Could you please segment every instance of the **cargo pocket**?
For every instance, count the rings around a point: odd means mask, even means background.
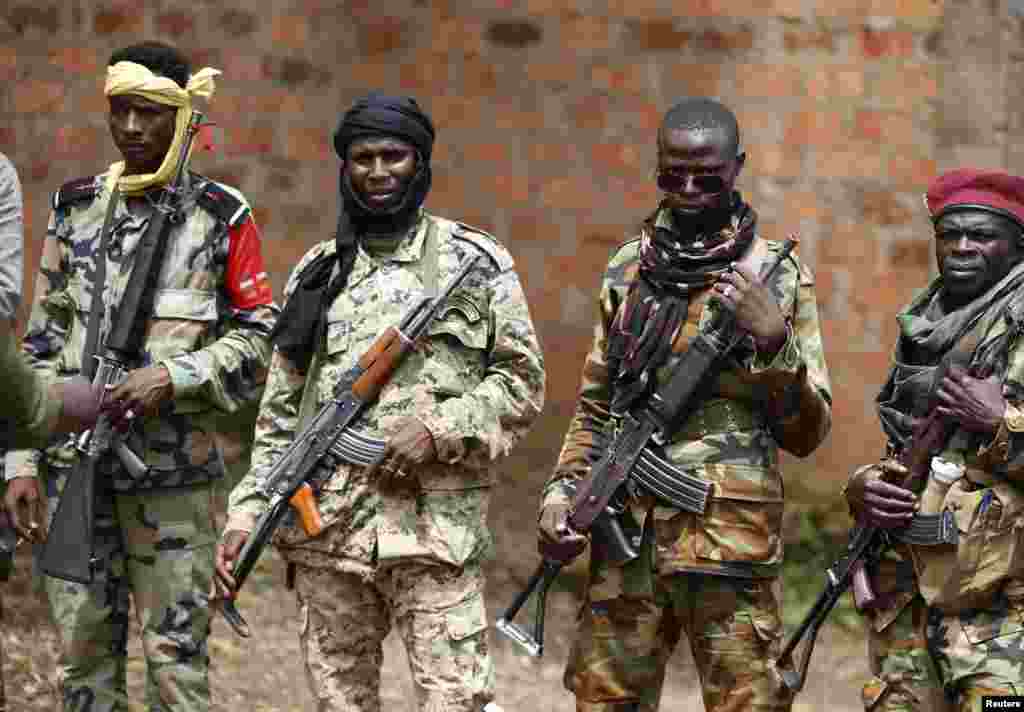
[[[1009,603],[1005,598],[1001,598],[999,607],[994,609],[965,612],[958,617],[965,637],[972,645],[976,645],[993,642],[1002,637],[1020,635],[1024,630],[1024,604],[1018,604]]]
[[[467,298],[455,295],[448,302],[428,329],[428,334],[423,343],[423,350],[428,362],[425,366],[430,372],[431,385],[439,399],[460,395],[476,386],[483,377],[489,340],[489,325],[480,308]]]
[[[1015,506],[1015,498],[999,486],[971,491],[966,488],[970,485],[962,480],[951,486],[943,505],[952,511],[957,523],[960,540],[957,547],[956,561],[958,590],[956,594],[963,600],[985,597],[999,589],[1011,574],[1014,566],[1020,566],[1019,539],[1021,534],[1019,506]]]
[[[697,528],[695,540],[695,553],[698,558],[722,562],[747,562],[761,564],[781,564],[783,553],[781,528],[784,505],[781,480],[777,475],[757,468],[730,466],[733,476],[724,481],[715,483],[713,496],[709,500],[703,516],[697,516]],[[753,487],[742,477],[748,473],[762,482]]]
[[[445,617],[445,624],[449,639],[454,643],[460,643],[485,631],[487,624],[483,599],[479,594],[474,594],[470,597],[449,609]]]
[[[156,291],[153,312],[153,320],[150,326],[147,347],[154,362],[160,360],[196,350],[202,346],[217,318],[216,294],[204,290],[182,289],[160,289]]]

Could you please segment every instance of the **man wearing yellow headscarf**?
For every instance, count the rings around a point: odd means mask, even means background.
[[[97,485],[94,583],[87,585],[46,577],[45,584],[53,616],[63,635],[59,672],[65,712],[110,712],[127,709],[125,671],[130,596],[134,602],[147,664],[146,709],[159,711],[196,712],[209,710],[207,635],[211,624],[207,596],[212,578],[215,537],[212,502],[215,482],[225,474],[225,416],[259,400],[270,354],[268,335],[277,315],[261,253],[260,236],[245,198],[236,190],[188,171],[182,185],[181,219],[171,228],[145,336],[142,359],[107,397],[109,413],[123,431],[122,441],[146,463],[145,473],[132,475],[113,452],[103,457],[97,467]],[[101,353],[132,271],[136,250],[164,188],[172,177],[196,97],[211,97],[217,70],[205,69],[191,75],[188,62],[175,47],[147,42],[120,50],[111,57],[105,88],[112,138],[123,159],[102,174],[66,183],[55,195],[23,348],[35,367],[52,379],[94,373],[92,354]],[[76,455],[73,449],[59,443],[45,450],[10,452],[7,457],[8,509],[16,512],[23,537],[43,530],[46,515],[42,491],[52,495],[48,509],[52,517],[57,497]]]

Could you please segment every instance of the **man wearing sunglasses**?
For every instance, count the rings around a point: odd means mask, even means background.
[[[612,257],[603,278],[595,340],[585,362],[578,404],[554,472],[543,492],[539,529],[541,553],[560,560],[583,552],[587,539],[567,526],[572,483],[588,475],[623,415],[643,407],[685,354],[696,332],[727,311],[747,336],[685,414],[659,454],[676,468],[714,484],[704,513],[684,510],[630,479],[620,521],[634,536],[639,556],[618,568],[605,560],[602,545],[592,547],[589,580],[576,639],[564,679],[581,712],[657,710],[666,664],[683,632],[690,641],[707,710],[786,710],[791,701],[772,665],[782,631],[778,577],[782,558],[781,527],[783,495],[778,448],[805,457],[821,443],[830,428],[831,394],[823,355],[812,276],[792,255],[763,283],[760,269],[776,260],[782,245],[757,236],[755,212],[733,187],[745,161],[735,115],[719,102],[697,97],[677,104],[664,117],[658,136],[658,183],[665,197],[642,224],[638,238],[624,244]]]

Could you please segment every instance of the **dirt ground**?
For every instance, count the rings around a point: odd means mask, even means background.
[[[283,566],[276,556],[261,565],[240,598],[239,606],[256,633],[249,642],[237,638],[221,618],[215,621],[210,644],[214,709],[218,712],[249,710],[256,712],[297,712],[315,709],[306,684],[297,644],[297,608],[293,594],[283,588]],[[3,669],[10,712],[50,711],[60,708],[54,669],[57,652],[57,635],[49,623],[43,599],[30,591],[29,560],[24,553],[18,557],[16,574],[3,588],[4,619],[2,634],[4,656]],[[498,675],[499,703],[508,711],[548,712],[573,710],[573,697],[562,688],[561,673],[568,651],[576,596],[563,586],[549,594],[545,656],[540,661],[527,657],[512,643],[492,629]],[[793,708],[798,712],[827,708],[841,712],[860,710],[859,687],[866,674],[863,640],[835,628],[825,628],[820,637],[812,664],[810,681]],[[387,638],[381,697],[383,710],[413,710],[411,682],[401,642],[393,634]],[[668,675],[662,709],[700,709],[699,692],[687,650],[680,650]],[[498,569],[492,571],[488,600],[492,623],[527,576]],[[128,668],[130,712],[143,712],[144,663],[135,628],[130,639]],[[570,586],[580,579],[569,576]]]

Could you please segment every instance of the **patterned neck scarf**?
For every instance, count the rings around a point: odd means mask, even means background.
[[[691,292],[709,287],[747,251],[756,234],[756,213],[736,193],[734,202],[735,208],[727,225],[713,235],[699,235],[694,241],[682,242],[672,225],[668,210],[663,203],[645,223],[642,232],[638,273],[613,321],[606,355],[614,392],[611,411],[617,415],[624,414],[639,397],[653,390],[656,381],[655,374],[669,356],[685,322]]]

